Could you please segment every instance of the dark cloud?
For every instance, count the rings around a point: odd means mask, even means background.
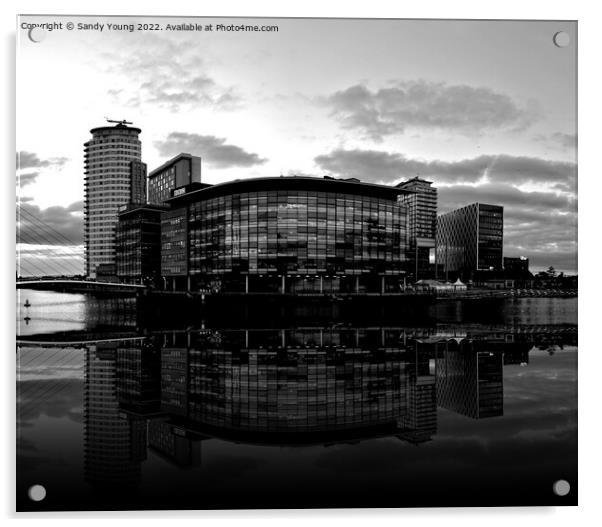
[[[175,111],[194,106],[212,107],[223,110],[231,110],[240,106],[242,99],[236,94],[234,86],[223,86],[211,77],[198,49],[180,40],[170,40],[159,36],[147,35],[133,43],[127,40],[128,54],[106,55],[106,62],[110,71],[125,75],[131,79],[140,81],[138,88],[131,92],[124,89],[113,89],[109,91],[111,95],[128,106],[138,106],[143,103],[159,104]]]
[[[82,211],[84,202],[78,201],[66,207],[54,206],[42,209],[23,200],[17,210],[17,242],[35,245],[78,246],[83,243],[83,217],[77,213]]]
[[[337,92],[327,97],[326,104],[331,108],[333,116],[347,129],[356,129],[375,140],[381,140],[384,136],[406,132],[407,128],[448,130],[465,134],[472,134],[495,129],[511,130],[524,128],[537,118],[532,102],[528,107],[521,107],[507,95],[495,92],[489,88],[456,85],[419,80],[394,83],[388,87],[372,91],[366,86],[359,84]]]
[[[483,155],[476,158],[452,161],[410,159],[402,154],[373,150],[351,150],[337,149],[328,154],[317,156],[314,161],[322,170],[345,177],[356,177],[365,181],[387,183],[393,183],[416,176],[431,178],[439,184],[475,183],[485,175],[492,181],[500,181],[519,184],[528,183],[548,183],[558,186],[560,190],[573,190],[576,184],[576,164],[562,161],[552,161],[533,157],[504,155]]]
[[[159,152],[163,156],[173,156],[184,151],[201,157],[204,163],[211,165],[216,168],[243,167],[248,167],[265,163],[267,160],[254,153],[250,153],[238,146],[226,143],[226,139],[217,137],[210,135],[203,135],[180,132],[172,132],[162,141],[156,141],[155,145]]]
[[[30,172],[32,173],[21,174],[17,174],[16,179],[17,177],[17,185],[21,187],[31,184],[35,182],[39,175],[39,172]]]
[[[62,157],[58,157],[46,159],[40,159],[38,155],[32,152],[24,151],[16,153],[16,165],[18,170],[25,170],[33,168],[44,168],[52,165],[57,166],[63,166],[69,158]]]

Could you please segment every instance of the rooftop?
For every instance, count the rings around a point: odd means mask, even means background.
[[[163,172],[167,168],[182,159],[191,159],[199,156],[194,156],[189,153],[181,153],[167,161],[157,168],[151,171],[148,176],[150,178],[158,173]]]
[[[192,200],[207,199],[221,195],[244,192],[253,192],[271,190],[309,190],[325,192],[339,192],[395,200],[399,194],[406,194],[411,193],[406,190],[390,186],[362,182],[356,179],[337,179],[330,177],[323,178],[304,176],[281,176],[279,177],[264,177],[235,180],[189,191],[180,195],[171,198],[165,201],[173,205]]]
[[[129,130],[137,133],[141,133],[141,129],[136,127],[130,127],[120,123],[114,126],[107,126],[97,127],[90,130],[90,133],[93,134],[103,131]]]

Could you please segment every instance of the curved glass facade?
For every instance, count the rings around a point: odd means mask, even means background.
[[[305,283],[292,280],[285,287],[288,293],[296,289],[337,291],[355,287],[355,276],[363,276],[362,283],[367,286],[370,276],[378,278],[376,288],[382,285],[379,277],[402,275],[406,248],[406,207],[396,201],[394,192],[391,198],[356,193],[279,188],[254,192],[221,193],[202,199],[206,192],[198,192],[198,199],[191,199],[183,206],[174,206],[168,222],[164,221],[163,237],[170,238],[169,228],[175,214],[183,217],[187,230],[187,247],[183,247],[179,259],[187,258],[187,270],[193,289],[209,281],[222,280],[217,287],[235,290],[237,286],[235,276],[262,277],[264,286],[274,290],[282,289],[282,282],[274,278],[291,275]],[[174,254],[164,254],[162,275],[169,276],[173,267]],[[389,279],[386,287],[397,287]]]

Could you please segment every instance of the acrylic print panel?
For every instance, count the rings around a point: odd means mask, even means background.
[[[24,511],[68,510],[577,505],[576,22],[524,21],[88,17],[27,15],[18,18],[17,257],[17,510]]]

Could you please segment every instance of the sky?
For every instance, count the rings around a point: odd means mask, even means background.
[[[439,191],[439,214],[475,202],[504,205],[504,256],[527,256],[534,272],[553,266],[564,273],[577,272],[576,29],[575,22],[414,20],[146,18],[21,16],[19,23],[73,22],[76,29],[33,32],[33,42],[24,28],[17,29],[17,198],[20,203],[23,238],[31,243],[19,247],[24,269],[83,269],[83,143],[90,138],[89,129],[105,125],[105,118],[126,119],[141,129],[142,157],[151,170],[182,151],[202,157],[202,180],[211,184],[246,177],[293,175],[355,177],[368,182],[392,184],[418,175],[432,181]],[[217,24],[276,25],[279,31],[263,32],[216,31]],[[37,217],[55,229],[56,236],[44,239],[26,219]],[[166,24],[201,24],[204,31],[170,31]],[[161,31],[128,31],[126,24],[159,24]],[[555,46],[553,36],[561,30],[571,38],[567,47]],[[78,24],[104,24],[103,29],[77,29]],[[108,23],[125,28],[109,30]]]

